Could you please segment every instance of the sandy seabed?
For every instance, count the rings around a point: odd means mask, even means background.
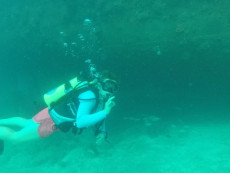
[[[134,123],[133,126],[129,126],[120,133],[110,135],[110,143],[105,143],[98,145],[95,144],[95,139],[90,130],[86,130],[81,136],[74,136],[71,134],[58,133],[40,141],[33,141],[29,143],[25,143],[18,145],[6,144],[4,154],[0,156],[0,172],[5,173],[18,172],[16,173],[26,172],[41,173],[52,172],[69,173],[73,172],[90,173],[109,173],[125,172],[138,173],[142,172],[149,173],[230,173],[230,123],[207,123],[179,125],[170,124],[166,130],[156,131],[158,120],[154,123],[147,123],[142,127]]]

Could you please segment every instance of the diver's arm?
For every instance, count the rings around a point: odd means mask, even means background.
[[[90,113],[92,109],[92,107],[93,101],[84,101],[82,104],[82,102],[80,103],[77,115],[76,123],[78,128],[88,127],[89,126],[94,125],[99,122],[106,118],[106,115],[104,110],[91,114]],[[87,109],[89,110],[86,110]]]
[[[93,92],[92,91],[88,91],[83,93],[79,96],[79,98],[80,104],[78,108],[76,122],[77,127],[80,128],[87,127],[93,125],[94,125],[104,119],[105,119],[106,115],[106,112],[103,110],[92,114],[92,110],[95,108],[96,102],[96,98]]]

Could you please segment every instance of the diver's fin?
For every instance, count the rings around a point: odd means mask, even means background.
[[[0,155],[3,154],[4,150],[4,141],[2,140],[0,140]]]

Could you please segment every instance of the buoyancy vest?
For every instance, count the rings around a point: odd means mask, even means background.
[[[82,93],[90,89],[88,87],[83,89],[77,90],[70,95],[67,95],[62,98],[54,105],[49,109],[49,112],[51,117],[55,123],[56,128],[57,128],[64,132],[67,132],[71,129],[76,131],[77,129],[77,120],[76,122],[77,117],[77,113],[79,105],[79,100],[78,96]]]
[[[56,128],[57,128],[64,132],[68,132],[71,128],[74,133],[77,133],[76,119],[79,102],[78,96],[82,93],[88,90],[89,90],[89,85],[93,83],[91,83],[86,81],[82,82],[77,80],[77,78],[74,78],[67,83],[63,84],[49,92],[44,95],[44,99],[49,109],[51,118],[52,118],[55,123]]]

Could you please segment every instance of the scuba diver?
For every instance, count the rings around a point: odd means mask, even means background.
[[[90,82],[79,80],[77,77],[47,93],[43,96],[47,107],[34,116],[32,119],[27,119],[20,117],[14,117],[0,120],[0,154],[4,148],[4,141],[8,141],[14,143],[22,142],[46,137],[57,131],[69,132],[71,129],[74,134],[80,134],[83,128],[95,125],[96,129],[95,131],[96,141],[106,140],[107,136],[105,125],[106,117],[110,114],[111,110],[115,105],[114,98],[115,98],[114,94],[118,89],[118,81],[115,75],[112,72],[104,71],[96,81]],[[20,130],[16,131],[13,127],[20,127]]]

